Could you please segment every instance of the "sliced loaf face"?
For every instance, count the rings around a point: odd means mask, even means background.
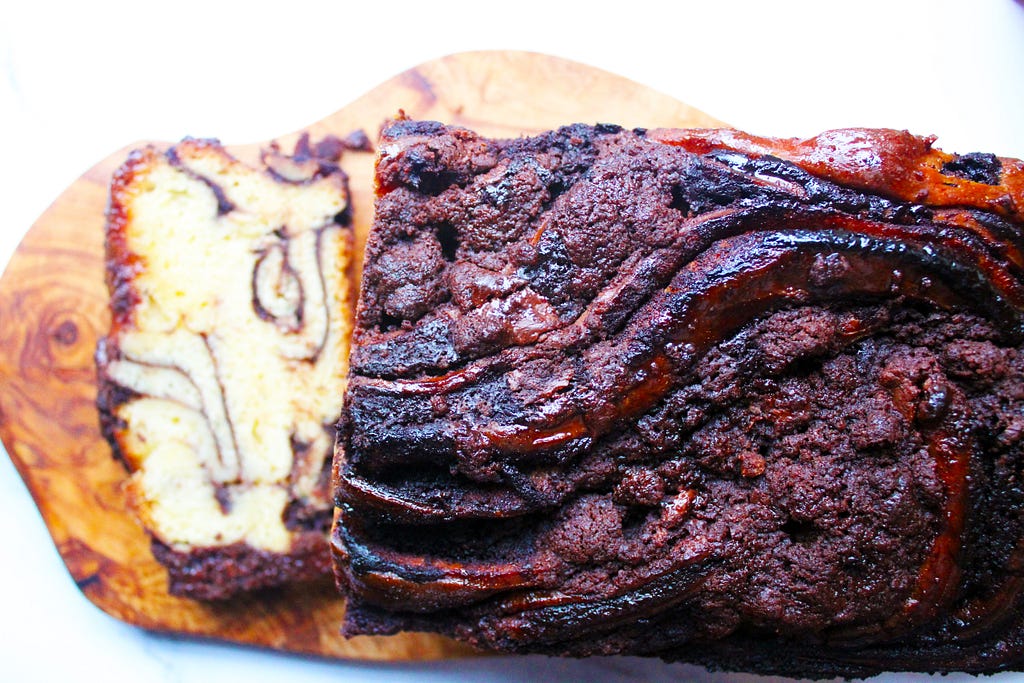
[[[273,146],[262,154],[262,169],[239,162],[214,141],[188,139],[164,152],[151,147],[134,152],[113,178],[107,224],[107,272],[111,295],[112,328],[97,350],[102,431],[131,472],[128,490],[130,503],[154,541],[156,557],[170,569],[170,592],[200,598],[223,598],[244,590],[324,576],[330,569],[325,535],[332,516],[328,476],[333,437],[346,370],[350,317],[348,268],[352,246],[347,179],[333,159],[318,158],[304,139],[289,157]]]

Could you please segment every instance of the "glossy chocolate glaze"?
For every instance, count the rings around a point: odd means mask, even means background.
[[[622,130],[616,126],[571,126],[533,138],[497,142],[437,123],[396,120],[385,128],[378,149],[376,222],[369,240],[335,469],[335,496],[341,512],[333,537],[336,573],[350,600],[347,634],[426,629],[515,652],[648,654],[735,669],[803,676],[864,675],[890,669],[987,671],[1017,667],[1024,658],[1024,623],[1013,615],[1021,604],[1024,493],[1017,483],[1024,427],[1024,238],[1024,164],[988,155],[951,155],[932,148],[932,140],[889,130],[835,130],[806,141],[760,138],[735,131]]]

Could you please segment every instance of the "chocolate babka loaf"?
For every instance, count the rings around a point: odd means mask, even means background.
[[[330,463],[347,361],[347,346],[351,325],[347,269],[351,248],[347,180],[337,165],[337,145],[311,145],[304,136],[291,156],[272,146],[261,155],[264,168],[253,168],[234,159],[214,141],[186,140],[163,153],[151,147],[134,152],[113,178],[106,235],[112,328],[97,350],[101,427],[116,453],[132,472],[127,496],[153,540],[154,556],[168,568],[171,593],[205,599],[225,598],[240,591],[330,576],[329,528],[333,512],[330,491]]]
[[[331,539],[339,582],[349,599],[346,634],[431,630],[501,651],[575,655],[622,653],[660,656],[719,668],[812,677],[863,676],[886,670],[992,671],[1024,665],[1024,237],[1024,164],[987,154],[952,155],[932,148],[932,140],[893,130],[837,130],[803,141],[759,138],[728,130],[633,130],[575,125],[530,138],[497,141],[436,123],[395,120],[383,131],[376,173],[378,199],[367,254],[335,464],[336,502],[341,511]]]

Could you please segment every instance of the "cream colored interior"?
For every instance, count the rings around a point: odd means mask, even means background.
[[[333,440],[327,429],[339,415],[347,354],[348,325],[346,268],[350,246],[347,231],[332,221],[346,204],[339,178],[330,176],[303,184],[286,183],[237,162],[217,148],[186,142],[177,148],[183,168],[174,167],[161,155],[137,173],[128,191],[127,249],[142,258],[144,267],[133,283],[139,295],[132,325],[113,334],[122,355],[108,366],[107,378],[141,395],[117,409],[126,427],[117,437],[134,471],[130,492],[144,524],[160,539],[178,550],[242,542],[267,551],[286,552],[292,540],[281,516],[290,499],[310,500],[325,508],[331,504],[315,487],[325,459],[331,456]],[[220,186],[234,209],[219,216],[215,192],[198,175]],[[292,440],[310,445],[307,456],[294,463]],[[264,318],[257,314],[254,299],[264,308]]]

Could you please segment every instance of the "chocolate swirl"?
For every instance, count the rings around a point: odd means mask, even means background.
[[[283,227],[273,233],[273,237],[257,249],[251,277],[252,307],[257,317],[275,325],[285,337],[279,348],[283,357],[295,360],[316,363],[327,342],[332,315],[338,315],[331,310],[330,297],[326,287],[325,268],[334,267],[331,241],[323,239],[325,231],[338,231],[340,226],[333,222],[293,236],[289,235],[287,227]]]
[[[336,500],[342,512],[333,543],[340,582],[351,598],[348,633],[427,628],[513,652],[653,654],[731,668],[802,675],[862,675],[888,669],[983,671],[1016,666],[1024,655],[1020,570],[1024,559],[1024,492],[1018,485],[1024,422],[1024,164],[987,155],[952,156],[905,132],[878,130],[835,131],[804,141],[757,138],[734,131],[625,131],[613,126],[573,126],[528,140],[492,141],[443,125],[398,120],[385,129],[377,169],[378,205],[367,256],[336,465]]]
[[[213,600],[261,587],[322,578],[327,571],[326,534],[333,513],[327,478],[347,352],[347,268],[351,241],[347,182],[331,150],[302,136],[291,155],[273,145],[262,153],[262,167],[252,168],[234,158],[214,140],[186,140],[162,153],[150,147],[133,153],[113,177],[106,235],[113,326],[96,351],[102,431],[132,474],[126,487],[131,505],[154,540],[154,553],[168,567],[171,593]]]

